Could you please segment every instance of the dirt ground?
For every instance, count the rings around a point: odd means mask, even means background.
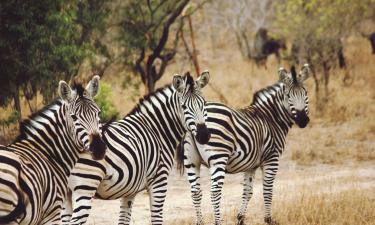
[[[326,165],[314,166],[298,166],[291,161],[285,161],[281,163],[281,167],[275,183],[274,196],[274,205],[273,210],[275,214],[279,210],[276,205],[280,206],[289,198],[300,198],[302,193],[313,195],[330,194],[334,195],[344,191],[373,190],[368,193],[370,198],[375,199],[375,165],[372,163],[363,163],[355,165],[348,165],[330,166]],[[165,224],[194,224],[195,218],[195,214],[190,197],[189,185],[186,180],[185,176],[181,177],[174,171],[170,178],[170,182],[165,207]],[[242,174],[227,175],[225,186],[223,190],[222,208],[224,216],[224,224],[233,224],[235,215],[239,208],[241,201],[242,185]],[[119,200],[113,201],[94,200],[94,206],[88,224],[92,225],[97,224],[117,224],[119,205]],[[261,223],[263,219],[263,209],[261,173],[257,171],[253,198],[249,204],[247,218],[248,224],[254,224]],[[145,191],[137,195],[133,210],[132,224],[150,224],[150,219],[148,194]],[[202,208],[205,219],[208,224],[212,223],[212,212],[209,195],[209,178],[207,168],[202,169],[202,185],[203,193]],[[306,189],[310,190],[313,187],[313,193],[306,193]],[[374,224],[374,221],[368,224]]]

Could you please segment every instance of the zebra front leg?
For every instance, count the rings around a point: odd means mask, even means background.
[[[213,208],[214,211],[215,225],[217,225],[221,224],[221,215],[220,204],[222,192],[222,188],[224,184],[225,174],[225,169],[227,162],[228,158],[228,154],[222,155],[218,154],[213,158],[215,158],[214,162],[210,162],[211,168],[210,166],[211,180],[211,201]]]
[[[240,210],[237,216],[237,224],[240,225],[244,225],[244,222],[248,204],[253,194],[253,184],[254,180],[255,170],[251,170],[244,173],[244,182],[242,198],[242,202]]]
[[[165,200],[167,188],[167,182],[169,171],[168,173],[167,168],[162,167],[160,171],[157,176],[148,189],[150,200],[151,221],[152,225],[156,225],[163,224],[163,208]]]
[[[72,192],[73,213],[70,221],[70,225],[81,225],[86,223],[88,219],[92,206],[92,201],[94,196],[96,192],[97,187],[83,186],[78,186],[79,189],[76,190]]]
[[[121,201],[120,210],[119,223],[117,224],[122,225],[129,225],[131,220],[131,216],[132,206],[134,202],[134,196],[131,197],[126,198],[122,198]]]
[[[61,214],[61,219],[62,225],[69,225],[71,218],[73,210],[72,209],[72,193],[70,189],[69,188],[66,198],[64,200],[63,204],[63,208]]]
[[[187,178],[191,187],[191,195],[193,203],[196,213],[196,224],[198,225],[203,224],[203,218],[201,208],[202,192],[200,186],[200,174],[201,158],[195,144],[190,132],[186,134],[185,139],[183,143],[184,159],[184,167],[186,171]]]
[[[265,220],[264,218],[265,223],[274,225],[279,223],[272,219],[272,206],[273,188],[273,184],[276,174],[278,170],[278,160],[276,161],[272,161],[264,165],[262,169],[263,175],[263,193],[265,209]]]

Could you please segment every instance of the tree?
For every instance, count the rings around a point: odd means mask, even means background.
[[[301,63],[308,62],[313,66],[313,75],[315,82],[315,87],[318,104],[318,108],[321,107],[323,102],[328,99],[329,70],[336,66],[343,48],[341,40],[347,36],[353,31],[357,24],[370,16],[371,11],[369,6],[374,5],[375,1],[373,0],[354,1],[350,0],[309,0],[305,1],[297,0],[288,0],[278,4],[276,27],[280,27],[285,36],[292,37],[293,44],[291,61],[292,63],[301,62]],[[321,99],[320,91],[322,85],[325,91]]]
[[[0,62],[0,106],[6,106],[13,102],[15,110],[21,115],[21,108],[20,99],[22,95],[28,101],[34,98],[38,93],[42,94],[44,101],[50,101],[54,96],[57,81],[61,79],[67,80],[77,74],[79,67],[85,59],[93,54],[95,46],[91,39],[92,35],[96,29],[100,27],[107,12],[104,8],[105,0],[70,0],[66,1],[60,0],[35,0],[25,1],[8,0],[0,2]]]
[[[165,0],[153,1],[149,0],[145,1],[130,0],[125,3],[121,10],[121,19],[119,23],[120,30],[119,33],[119,41],[124,49],[123,58],[124,64],[131,67],[133,71],[139,74],[146,89],[146,94],[151,92],[155,89],[155,84],[162,76],[168,64],[174,57],[177,52],[177,48],[179,39],[179,33],[182,28],[182,22],[179,18],[185,7],[189,2],[189,0]]]
[[[256,60],[259,58],[264,58],[262,51],[263,43],[258,43],[260,39],[258,38],[253,39],[254,34],[260,31],[271,28],[274,17],[274,5],[273,1],[267,0],[243,0],[231,1],[219,0],[212,3],[208,13],[212,15],[210,23],[220,27],[220,30],[226,30],[222,27],[226,27],[235,35],[235,40],[242,56],[247,59]],[[220,17],[215,16],[219,13]],[[228,33],[227,29],[224,33]]]

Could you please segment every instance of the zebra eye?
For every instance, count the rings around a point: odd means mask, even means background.
[[[72,119],[75,121],[78,119],[76,115],[75,114],[71,114]]]

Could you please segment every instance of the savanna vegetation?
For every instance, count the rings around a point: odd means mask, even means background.
[[[375,0],[281,0],[275,1],[261,0],[212,1],[208,0],[126,1],[112,0],[24,1],[6,0],[0,3],[0,144],[9,143],[17,133],[18,122],[56,97],[57,80],[86,81],[94,74],[99,74],[103,81],[101,93],[96,99],[101,108],[104,120],[125,115],[135,104],[142,95],[170,82],[173,74],[190,71],[195,75],[206,69],[210,71],[211,77],[209,87],[203,90],[207,100],[223,102],[234,107],[243,107],[249,105],[255,91],[277,81],[277,70],[280,66],[301,65],[307,62],[312,66],[313,74],[307,82],[310,101],[311,124],[304,129],[293,128],[287,140],[287,148],[281,163],[280,178],[276,178],[274,213],[280,224],[375,224],[375,215],[372,208],[375,202],[374,190],[375,124],[372,118],[375,112],[375,58],[368,36],[375,31]],[[165,211],[167,224],[194,224],[193,210],[186,179],[173,175]],[[224,200],[226,224],[233,224],[239,206],[242,176],[236,174],[225,186]],[[254,218],[247,224],[258,224],[262,222],[261,181],[257,179],[254,197],[251,203],[248,218]],[[91,224],[115,224],[118,202],[100,203],[93,208],[100,211],[104,204],[114,215],[97,219],[91,217]],[[141,224],[148,220],[147,202],[146,195],[137,199],[134,210],[135,224]],[[208,182],[204,188],[204,210],[210,222],[209,187]],[[181,210],[180,217],[171,216],[175,210]]]

